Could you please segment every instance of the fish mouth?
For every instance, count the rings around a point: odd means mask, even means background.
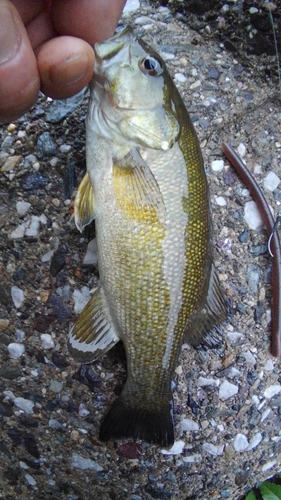
[[[129,44],[136,39],[135,38],[132,27],[127,25],[126,27],[119,31],[112,37],[105,41],[96,43],[94,45],[94,50],[97,58],[100,62],[108,60],[117,55],[124,46]]]

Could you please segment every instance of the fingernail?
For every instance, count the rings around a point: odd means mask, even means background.
[[[87,54],[83,53],[74,56],[59,65],[54,65],[50,68],[49,73],[49,77],[52,82],[53,83],[58,86],[68,86],[78,82],[79,80],[83,78],[88,68],[89,59]]]
[[[14,17],[13,8],[4,2],[1,7],[0,24],[0,64],[3,64],[13,59],[15,56],[20,46],[21,42],[21,36],[20,32],[17,27],[17,22]]]

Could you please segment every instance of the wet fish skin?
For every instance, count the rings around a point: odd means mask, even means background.
[[[120,339],[124,342],[127,360],[127,381],[122,393],[116,400],[101,427],[100,436],[102,440],[126,437],[140,438],[163,445],[173,444],[174,439],[173,406],[171,383],[183,340],[196,347],[213,327],[225,318],[225,305],[213,265],[211,224],[208,189],[200,147],[192,123],[181,98],[160,56],[142,40],[136,38],[129,28],[107,41],[95,45],[96,61],[86,128],[87,173],[79,186],[75,204],[76,225],[80,230],[95,218],[100,278],[100,288],[96,290],[69,334],[68,345],[70,353],[78,362],[93,362]]]

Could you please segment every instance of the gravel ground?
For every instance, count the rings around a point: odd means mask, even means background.
[[[180,14],[174,15],[166,8],[152,6],[143,0],[140,8],[123,17],[122,24],[130,22],[144,39],[162,53],[185,101],[201,141],[211,194],[216,252],[215,259],[221,282],[230,305],[230,317],[224,328],[222,348],[201,354],[184,344],[176,372],[175,406],[176,444],[170,451],[142,442],[99,442],[98,435],[101,420],[124,383],[126,366],[122,347],[118,346],[101,360],[88,367],[76,365],[68,356],[65,341],[69,327],[98,278],[93,242],[94,230],[92,226],[81,235],[74,226],[71,196],[85,169],[84,123],[88,96],[81,95],[67,103],[73,111],[60,118],[58,112],[67,112],[65,105],[41,97],[36,107],[15,123],[0,127],[0,270],[2,278],[0,284],[0,499],[52,499],[85,500],[95,497],[105,500],[198,499],[237,499],[255,484],[280,471],[281,451],[281,389],[280,360],[269,355],[271,288],[271,261],[267,251],[266,232],[258,221],[258,230],[251,229],[243,217],[251,197],[223,156],[220,144],[225,140],[238,150],[257,179],[276,215],[281,201],[281,137],[281,119],[277,79],[268,76],[269,57],[247,56],[246,63],[218,42],[186,27]],[[273,67],[277,63],[272,56],[270,63]]]

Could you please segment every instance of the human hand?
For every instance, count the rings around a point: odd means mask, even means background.
[[[62,99],[72,96],[88,84],[92,76],[95,55],[91,46],[96,42],[104,40],[113,35],[126,0],[0,0],[0,122],[4,123],[17,119],[27,111],[36,101],[39,89],[48,96],[57,99]]]

